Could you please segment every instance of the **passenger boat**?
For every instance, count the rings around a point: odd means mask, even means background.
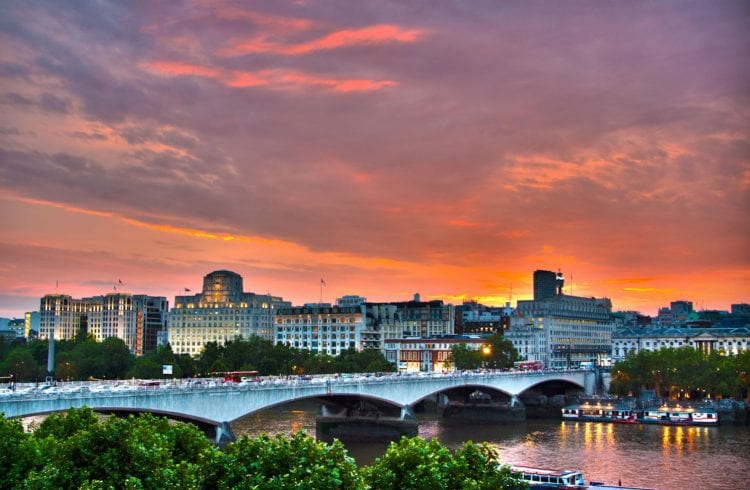
[[[587,488],[582,471],[548,469],[518,466],[511,466],[510,468],[512,473],[534,488],[547,488],[551,489],[560,488]]]
[[[586,401],[582,404],[568,406],[562,409],[562,416],[564,420],[590,421],[620,423],[633,423],[672,425],[714,426],[719,424],[718,414],[713,408],[703,407],[683,406],[679,404],[672,406],[666,404],[656,408],[636,410],[626,403],[605,400],[603,403],[599,401],[595,403]]]
[[[642,487],[634,487],[618,485],[611,485],[600,482],[586,482],[582,472],[577,470],[564,470],[537,468],[511,465],[510,468],[512,473],[521,479],[534,489],[583,489],[606,490],[612,489],[627,490],[650,490]]]
[[[683,407],[679,404],[675,406],[662,405],[656,410],[650,409],[642,411],[642,419],[643,423],[654,423],[662,425],[679,425],[708,426],[719,425],[718,413],[714,410],[710,408],[696,408],[687,406]]]

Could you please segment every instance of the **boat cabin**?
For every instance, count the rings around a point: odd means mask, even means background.
[[[511,472],[533,487],[535,486],[552,488],[557,487],[566,487],[585,486],[583,475],[581,471],[547,469],[516,466],[511,466]]]

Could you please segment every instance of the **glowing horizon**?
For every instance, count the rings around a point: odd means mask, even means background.
[[[748,33],[742,21],[750,14],[746,2],[687,3],[511,2],[430,7],[430,16],[417,4],[343,2],[334,8],[303,2],[262,2],[248,6],[213,0],[176,5],[156,2],[143,9],[116,3],[70,5],[11,3],[0,5],[5,24],[1,28],[0,213],[5,234],[0,241],[0,317],[16,317],[38,308],[42,295],[55,292],[80,297],[108,293],[120,278],[128,292],[166,296],[170,302],[186,287],[197,291],[204,275],[221,268],[242,274],[247,292],[271,293],[297,304],[319,301],[319,279],[325,277],[324,302],[353,293],[375,301],[403,301],[414,295],[455,303],[473,298],[490,305],[531,298],[534,269],[563,270],[568,294],[611,298],[615,310],[636,310],[652,315],[674,300],[690,300],[696,308],[728,310],[732,303],[750,303],[750,181]]]

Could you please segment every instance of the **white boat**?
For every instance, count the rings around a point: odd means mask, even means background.
[[[533,487],[546,488],[587,488],[582,471],[568,470],[548,469],[519,466],[510,466],[511,472]]]
[[[599,482],[586,482],[582,472],[577,470],[569,470],[549,469],[510,465],[511,472],[516,476],[519,477],[531,487],[535,489],[579,489],[602,490],[616,489],[621,490],[650,490],[642,487],[634,487],[618,485],[611,485]]]
[[[587,402],[581,404],[567,406],[562,409],[563,420],[623,423],[632,423],[674,425],[711,426],[719,424],[718,414],[713,408],[699,406],[663,405],[657,408],[643,409],[637,410],[625,404],[610,401],[591,403]]]

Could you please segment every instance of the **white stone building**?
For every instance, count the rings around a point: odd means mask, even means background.
[[[643,351],[654,351],[667,348],[676,348],[691,347],[707,353],[718,351],[729,354],[735,354],[750,349],[750,327],[731,328],[713,327],[705,328],[683,327],[660,328],[660,327],[618,329],[613,333],[611,355],[614,363],[630,355]]]
[[[200,354],[207,342],[216,342],[220,345],[237,337],[257,336],[269,340],[274,340],[274,315],[278,309],[290,307],[290,303],[285,301],[280,297],[243,292],[243,280],[240,275],[230,271],[219,270],[204,276],[202,293],[188,296],[176,296],[174,306],[169,313],[168,340],[174,352],[179,354],[186,353],[194,356]]]

